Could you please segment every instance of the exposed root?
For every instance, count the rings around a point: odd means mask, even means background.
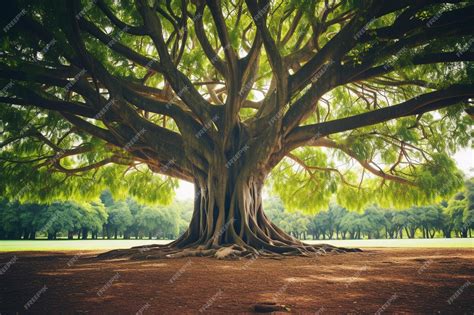
[[[253,310],[258,313],[282,312],[288,312],[292,310],[289,306],[285,305],[276,304],[275,302],[260,302],[254,305],[253,306]]]
[[[308,245],[300,242],[299,244],[287,245],[280,247],[284,250],[279,250],[278,253],[265,249],[257,249],[248,245],[239,245],[235,244],[209,247],[204,245],[188,247],[189,248],[178,248],[174,246],[166,245],[151,245],[135,247],[128,249],[122,249],[109,251],[98,255],[98,259],[112,259],[125,258],[137,260],[174,258],[193,257],[208,257],[220,259],[234,260],[244,258],[250,259],[263,258],[282,259],[289,256],[310,257],[316,257],[322,255],[353,252],[361,252],[361,249],[351,248],[345,248],[337,247],[325,244],[319,245]]]

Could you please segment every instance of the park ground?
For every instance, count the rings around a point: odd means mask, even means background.
[[[472,314],[474,310],[474,251],[473,247],[455,248],[393,248],[366,248],[360,253],[337,254],[307,258],[265,259],[226,261],[204,258],[189,258],[142,261],[114,260],[103,261],[93,258],[99,251],[20,251],[0,253],[0,314],[7,314],[194,314],[206,313],[217,314],[241,314],[252,313],[253,304],[261,302],[271,302],[287,306],[292,313],[311,314],[356,313],[413,313]]]

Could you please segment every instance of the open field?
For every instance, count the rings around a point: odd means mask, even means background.
[[[295,313],[373,313],[379,311],[389,314],[394,312],[460,314],[474,312],[474,249],[410,249],[388,248],[384,249],[367,249],[360,253],[321,256],[314,258],[288,258],[284,260],[263,259],[231,261],[221,261],[205,258],[192,258],[146,261],[131,261],[125,260],[99,261],[93,257],[94,252],[24,252],[0,254],[0,263],[8,268],[2,268],[0,292],[0,314],[25,313],[25,306],[31,314],[138,314],[142,314],[250,313],[255,302],[273,302],[286,305]]]
[[[7,241],[0,241],[0,252],[19,251],[67,251],[90,250],[106,250],[124,248],[129,248],[135,246],[155,244],[165,244],[170,241],[164,240],[52,240],[9,240]],[[452,238],[448,239],[438,238],[433,239],[381,239],[359,240],[328,240],[310,241],[312,240],[303,241],[311,244],[324,243],[342,247],[376,248],[415,248],[419,247],[426,248],[474,248],[474,239],[464,238]]]

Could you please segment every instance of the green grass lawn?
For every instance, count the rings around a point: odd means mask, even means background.
[[[106,250],[122,248],[128,248],[135,246],[153,244],[165,244],[170,241],[162,240],[53,240],[8,240],[6,241],[0,241],[0,252],[23,251],[64,251],[69,250],[73,251],[88,250]],[[310,244],[325,243],[337,246],[366,248],[371,247],[383,247],[388,248],[392,247],[413,248],[474,248],[474,239],[466,239],[454,238],[448,239],[439,238],[435,239],[395,239],[347,240],[305,241]]]

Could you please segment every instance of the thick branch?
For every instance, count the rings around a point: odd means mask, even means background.
[[[397,105],[387,107],[361,114],[312,125],[308,125],[296,128],[286,139],[292,148],[303,145],[312,138],[317,138],[336,133],[342,132],[376,124],[397,118],[402,117],[421,114],[430,111],[453,105],[474,96],[474,86],[470,85],[454,85],[446,89],[425,94]]]

